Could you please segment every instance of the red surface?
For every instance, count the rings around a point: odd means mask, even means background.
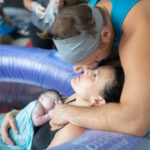
[[[32,47],[32,42],[30,40],[26,45],[26,47]]]

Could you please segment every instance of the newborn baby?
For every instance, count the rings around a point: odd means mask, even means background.
[[[48,90],[50,91],[47,91],[40,96],[38,102],[36,104],[32,114],[32,123],[33,121],[34,126],[38,126],[42,125],[51,119],[51,110],[54,108],[55,104],[61,104],[62,102],[62,101],[61,97],[57,91],[53,90]]]
[[[41,94],[41,95],[38,100],[35,100],[31,102],[25,107],[15,115],[15,119],[18,130],[18,134],[14,133],[14,132],[11,127],[9,130],[9,135],[15,144],[16,145],[11,145],[11,149],[10,146],[10,145],[5,144],[2,139],[1,134],[0,135],[0,150],[14,150],[31,149],[32,141],[32,139],[34,135],[34,127],[42,125],[49,121],[51,119],[50,114],[51,111],[54,107],[56,103],[62,103],[61,97],[58,92],[57,92],[53,90],[49,90]],[[5,114],[1,116],[0,117],[0,128],[3,121]]]

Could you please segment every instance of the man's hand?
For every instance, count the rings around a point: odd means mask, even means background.
[[[64,125],[68,123],[67,117],[67,113],[66,108],[70,106],[63,104],[57,104],[53,110],[51,117],[52,117],[51,124],[58,125]]]
[[[8,112],[10,113],[7,113],[3,121],[0,131],[2,138],[3,142],[9,145],[14,145],[14,143],[10,138],[8,134],[8,129],[11,128],[13,129],[11,130],[15,131],[13,132],[17,134],[18,132],[17,128],[16,127],[16,123],[14,119],[14,113],[12,112]]]
[[[35,1],[34,1],[31,3],[32,11],[34,11],[37,16],[40,17],[44,14],[45,9],[42,5]]]

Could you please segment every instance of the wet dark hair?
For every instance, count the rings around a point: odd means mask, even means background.
[[[51,89],[47,89],[43,91],[39,97],[44,94],[46,94],[50,92],[51,92],[58,95],[61,99],[62,97],[62,96],[57,90]]]
[[[45,30],[44,32],[40,34],[40,37],[44,38],[65,39],[78,35],[82,33],[86,33],[88,34],[95,35],[96,31],[95,30],[95,23],[93,20],[92,16],[92,12],[88,5],[82,4],[78,5],[75,5],[66,7],[61,9],[55,20],[51,30],[51,33],[49,30]],[[102,9],[98,7],[102,15],[103,19],[103,25],[104,27],[107,23],[105,14],[103,10],[104,9]]]
[[[106,100],[106,103],[114,102],[119,103],[120,101],[120,99],[124,83],[124,73],[122,67],[115,67],[115,79],[111,82],[113,83],[110,83],[106,84],[102,92],[101,93],[102,97]]]

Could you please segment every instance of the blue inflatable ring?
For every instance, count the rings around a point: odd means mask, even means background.
[[[22,108],[23,107],[34,98],[38,97],[41,92],[46,89],[56,89],[62,94],[67,97],[74,93],[71,87],[70,82],[73,77],[78,76],[73,72],[72,65],[67,63],[63,61],[56,50],[49,51],[36,48],[30,48],[13,46],[1,45],[0,48],[0,111],[3,112],[7,111],[11,108],[16,107]],[[103,131],[92,130],[88,130],[77,138],[73,140],[56,147],[50,149],[55,150],[150,150],[150,131],[143,137],[139,137],[111,132]],[[16,97],[17,94],[20,97]]]

